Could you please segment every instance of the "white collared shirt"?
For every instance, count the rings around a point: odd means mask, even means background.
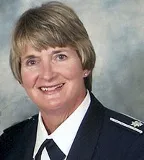
[[[66,156],[67,157],[73,142],[80,125],[85,115],[90,104],[90,95],[88,90],[86,96],[82,102],[76,110],[60,125],[52,134],[48,135],[48,134],[42,121],[41,114],[42,113],[39,113],[38,126],[37,130],[36,141],[33,156],[34,158],[42,143],[47,139],[53,139],[57,145]],[[46,150],[46,148],[45,147],[42,153],[41,160],[50,160],[50,159]]]

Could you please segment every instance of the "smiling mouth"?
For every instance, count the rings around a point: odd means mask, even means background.
[[[50,86],[46,86],[40,87],[40,90],[44,92],[52,92],[62,88],[63,87],[65,83],[61,83],[61,84]]]

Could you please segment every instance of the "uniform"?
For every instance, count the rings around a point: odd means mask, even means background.
[[[127,116],[113,111],[106,108],[96,99],[91,92],[91,103],[87,112],[80,126],[71,148],[67,158],[67,160],[144,160],[144,126],[142,122],[133,118]],[[38,115],[36,115],[31,118],[15,125],[7,129],[3,133],[0,138],[0,160],[32,160],[33,153],[35,144],[37,127],[38,121]]]

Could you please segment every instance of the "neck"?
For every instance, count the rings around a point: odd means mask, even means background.
[[[80,95],[80,98],[75,101],[72,101],[67,104],[64,105],[66,106],[60,107],[58,110],[58,108],[54,110],[40,110],[41,114],[42,120],[48,133],[49,134],[53,133],[70,115],[77,109],[84,99],[86,95],[86,91],[81,97]]]
[[[42,113],[41,112],[42,120],[46,129],[48,133],[49,134],[53,133],[66,119],[70,116],[69,114],[61,115],[63,114],[59,115],[55,113],[54,115],[50,114]]]

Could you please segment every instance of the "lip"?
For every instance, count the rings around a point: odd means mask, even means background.
[[[66,83],[60,83],[58,84],[46,86],[43,86],[39,87],[40,91],[42,91],[44,93],[48,94],[52,94],[61,90],[65,84]]]

